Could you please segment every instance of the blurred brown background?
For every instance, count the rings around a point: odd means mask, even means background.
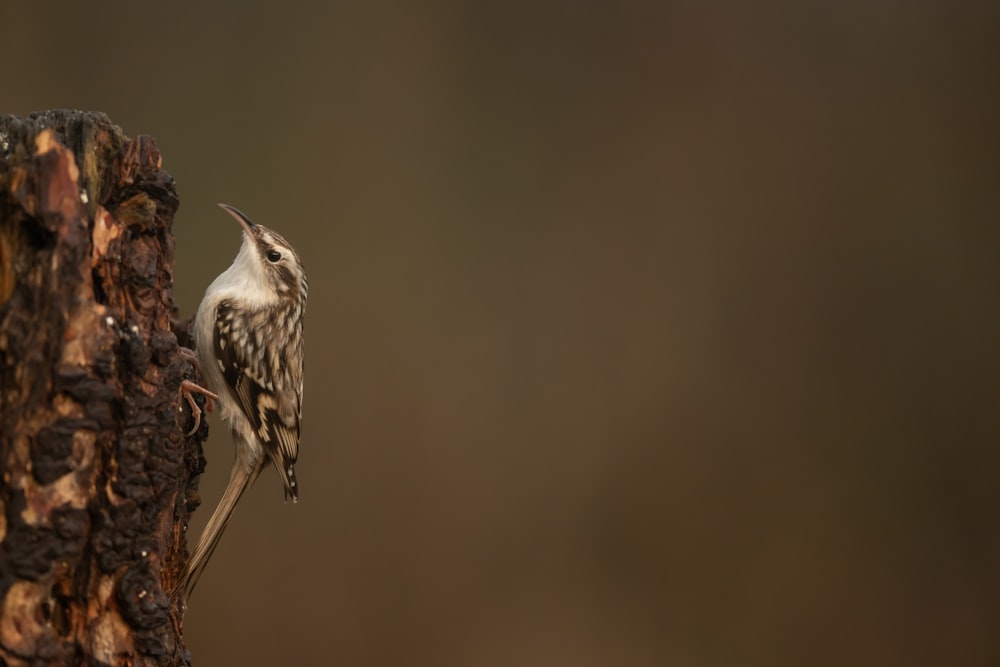
[[[220,3],[4,4],[0,35],[6,56],[0,111],[18,113],[63,106],[105,111],[129,134],[153,134],[178,185],[176,298],[183,313],[193,313],[206,285],[235,257],[240,231],[214,203],[230,202],[295,243],[311,275],[300,505],[286,506],[270,469],[243,502],[194,599],[185,627],[196,665],[655,666],[1000,664],[1000,388],[998,288],[1000,284],[1000,5],[994,2],[811,2],[782,3],[526,2],[483,3]],[[224,486],[232,455],[229,437],[214,421],[198,531]]]

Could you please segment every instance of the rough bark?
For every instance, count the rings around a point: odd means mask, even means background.
[[[179,665],[189,662],[181,640],[181,614],[166,594],[185,557],[184,526],[197,501],[195,481],[204,464],[200,445],[208,427],[187,438],[194,420],[179,390],[183,379],[198,380],[197,370],[179,348],[186,334],[173,320],[172,276],[174,243],[170,225],[179,202],[173,180],[162,168],[160,155],[151,137],[128,138],[102,114],[54,110],[26,117],[0,116],[0,472],[0,664]]]

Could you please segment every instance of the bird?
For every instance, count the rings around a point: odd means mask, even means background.
[[[208,386],[218,397],[219,413],[234,440],[235,456],[226,488],[171,593],[187,601],[213,553],[242,495],[256,480],[270,459],[283,483],[285,498],[297,503],[300,492],[294,468],[298,456],[303,388],[304,317],[308,288],[306,273],[294,248],[278,233],[254,222],[234,206],[218,204],[242,226],[242,243],[234,262],[210,284],[198,308],[193,325],[197,358]]]

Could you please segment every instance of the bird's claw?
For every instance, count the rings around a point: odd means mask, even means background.
[[[206,397],[205,410],[210,412],[213,407],[212,400],[221,400],[218,395],[190,380],[184,380],[181,384],[181,393],[187,401],[190,406],[194,420],[194,427],[186,434],[187,438],[194,434],[200,428],[202,411],[198,406],[192,394],[199,393]]]

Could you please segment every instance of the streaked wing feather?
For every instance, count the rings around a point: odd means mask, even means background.
[[[249,420],[261,444],[275,460],[276,467],[284,469],[297,460],[300,419],[299,414],[299,399],[294,390],[268,389],[263,382],[261,364],[251,362],[265,358],[262,353],[253,346],[260,342],[252,336],[244,336],[239,345],[234,342],[234,319],[240,315],[225,302],[219,305],[217,323],[214,332],[214,341],[215,352],[228,387]],[[245,332],[249,323],[237,323]]]

